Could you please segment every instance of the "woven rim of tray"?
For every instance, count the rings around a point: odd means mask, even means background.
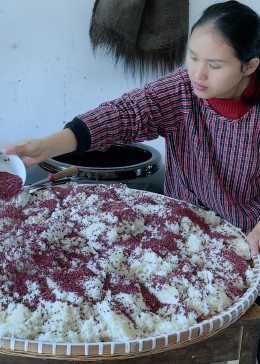
[[[133,357],[157,353],[189,345],[205,339],[209,337],[233,323],[244,313],[248,310],[250,306],[254,303],[258,293],[260,282],[260,255],[253,257],[253,269],[254,276],[251,285],[240,299],[226,310],[219,314],[215,315],[209,319],[193,325],[187,329],[172,332],[168,334],[142,339],[136,339],[127,341],[87,343],[51,342],[32,340],[25,340],[7,337],[0,337],[0,353],[14,355],[18,356],[50,358],[73,360],[90,361],[98,359],[109,359]]]

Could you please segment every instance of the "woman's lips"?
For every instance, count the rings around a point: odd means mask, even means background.
[[[205,91],[209,88],[207,87],[195,82],[193,82],[193,85],[196,90],[201,91]]]

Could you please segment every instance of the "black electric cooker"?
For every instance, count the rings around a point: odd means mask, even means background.
[[[77,165],[79,170],[76,176],[72,176],[71,180],[79,183],[90,184],[97,183],[110,184],[118,182],[127,184],[130,188],[163,194],[164,174],[164,166],[162,162],[161,154],[155,149],[142,143],[138,143],[133,145],[113,145],[105,151],[94,151],[77,154],[73,153],[63,155],[50,159],[46,160],[34,167],[27,169],[26,185],[31,184],[47,177],[49,173],[54,173],[64,169],[72,165]]]

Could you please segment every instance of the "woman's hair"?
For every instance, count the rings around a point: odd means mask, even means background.
[[[228,1],[214,4],[206,9],[198,21],[192,26],[191,34],[195,28],[210,24],[234,50],[238,59],[241,61],[243,66],[253,58],[257,56],[260,60],[260,18],[258,14],[249,7],[236,1]],[[254,93],[251,97],[244,98],[244,102],[251,105],[260,104],[260,66],[255,70],[256,76],[256,81]]]

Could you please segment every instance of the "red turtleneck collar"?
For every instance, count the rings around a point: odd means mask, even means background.
[[[243,93],[239,98],[232,100],[234,99],[229,99],[213,98],[207,99],[207,100],[209,104],[212,108],[214,110],[225,117],[232,119],[237,119],[241,117],[247,113],[252,106],[245,104],[242,100],[242,95],[245,96],[251,96],[254,90],[255,76],[251,77],[250,81],[248,85],[243,92]]]

